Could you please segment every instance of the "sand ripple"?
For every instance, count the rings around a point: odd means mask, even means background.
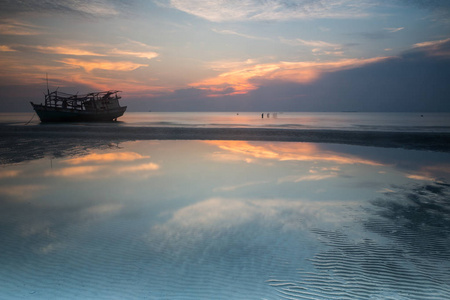
[[[319,229],[310,230],[327,246],[327,250],[317,254],[310,260],[314,268],[313,272],[299,269],[297,281],[269,280],[268,284],[276,289],[282,299],[450,299],[450,212],[449,185],[435,184],[415,187],[413,189],[397,188],[396,193],[389,194],[384,198],[373,201],[373,207],[367,209],[373,216],[361,222],[366,231],[380,235],[381,239],[369,238],[354,240],[340,230],[330,231]]]

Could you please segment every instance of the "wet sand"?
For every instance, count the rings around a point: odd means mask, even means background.
[[[127,127],[114,124],[43,124],[35,126],[14,126],[0,125],[0,138],[4,139],[21,137],[25,138],[52,139],[65,139],[102,140],[106,142],[113,140],[121,141],[138,140],[236,140],[259,141],[311,142],[316,143],[331,143],[389,148],[396,148],[450,152],[450,133],[440,132],[397,132],[363,131],[327,130],[249,128],[196,128],[174,127]]]

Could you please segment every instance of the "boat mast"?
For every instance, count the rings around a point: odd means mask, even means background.
[[[45,98],[45,104],[47,107],[48,102],[50,102],[50,94],[49,90],[48,77],[48,73],[46,73],[46,78],[47,90],[47,94]]]

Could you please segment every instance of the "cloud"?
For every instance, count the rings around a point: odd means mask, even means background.
[[[10,46],[4,45],[0,45],[0,52],[14,52],[17,50],[12,49]]]
[[[304,45],[315,48],[342,48],[342,45],[338,44],[331,43],[323,41],[315,40],[305,40],[298,38],[293,40],[281,39],[284,43],[294,45]]]
[[[370,1],[338,0],[307,0],[303,1],[285,0],[260,1],[258,0],[235,0],[215,1],[211,0],[207,1],[201,0],[171,0],[170,5],[174,8],[207,20],[215,22],[238,21],[265,20],[281,20],[300,19],[323,18],[357,18],[369,15],[367,11],[371,6]]]
[[[120,5],[120,1],[96,0],[29,0],[27,1],[6,1],[6,3],[1,3],[5,12],[14,13],[26,12],[39,13],[46,13],[50,12],[55,13],[76,13],[94,16],[97,17],[107,17],[119,15],[120,9],[116,6]]]
[[[337,55],[341,56],[343,53],[343,47],[341,44],[331,43],[323,41],[317,40],[304,40],[299,38],[295,39],[287,39],[281,38],[280,40],[284,43],[289,45],[296,46],[305,46],[313,48],[312,51],[313,53],[318,54],[333,55]]]
[[[43,32],[42,28],[32,24],[18,20],[7,18],[6,18],[0,21],[0,34],[3,35],[10,35],[23,36],[38,35],[42,33]]]
[[[364,39],[373,40],[379,40],[391,38],[393,37],[392,34],[403,30],[405,28],[403,27],[400,27],[396,28],[385,28],[378,30],[363,32],[357,33],[358,36],[362,36]]]
[[[223,30],[213,29],[213,31],[220,34],[231,35],[237,35],[235,36],[243,37],[248,39],[259,40],[270,40],[269,38],[254,36],[240,33],[230,30]]]
[[[65,6],[70,9],[76,11],[97,16],[107,16],[118,15],[119,12],[110,1],[102,0],[85,0],[69,1],[71,0],[62,1],[58,0],[58,4]]]
[[[450,57],[450,38],[445,39],[432,41],[428,41],[414,44],[413,47],[414,49],[423,51],[427,54],[433,56],[435,56]]]
[[[58,61],[65,64],[84,68],[88,73],[95,69],[107,70],[114,71],[132,71],[137,69],[140,67],[145,67],[149,65],[145,64],[140,64],[128,61],[120,61],[116,62],[105,60],[84,60],[78,59],[69,58]]]
[[[385,60],[388,57],[376,57],[368,59],[343,59],[335,61],[321,62],[314,61],[300,62],[284,62],[260,64],[250,64],[246,62],[242,64],[235,63],[232,70],[226,71],[215,77],[206,79],[195,83],[190,84],[190,86],[201,89],[208,90],[211,92],[210,96],[224,95],[225,94],[230,95],[245,94],[258,88],[258,81],[267,80],[278,80],[306,84],[318,80],[322,74],[355,68]]]
[[[37,52],[55,54],[65,55],[78,56],[107,56],[104,54],[102,54],[74,47],[62,46],[28,46],[27,48],[34,50]]]
[[[139,57],[140,58],[152,59],[158,57],[159,54],[155,52],[151,51],[145,52],[136,51],[126,50],[114,49],[110,51],[109,54],[123,56]]]
[[[394,33],[400,31],[404,29],[404,27],[400,27],[396,28],[383,28],[386,30],[392,33]]]

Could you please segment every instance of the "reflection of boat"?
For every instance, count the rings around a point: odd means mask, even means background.
[[[45,104],[34,104],[32,101],[31,104],[42,122],[65,122],[88,121],[112,121],[123,115],[127,107],[125,106],[120,106],[118,101],[121,97],[117,94],[121,91],[114,91],[96,92],[83,95],[73,95],[59,92],[56,90],[45,94]]]

